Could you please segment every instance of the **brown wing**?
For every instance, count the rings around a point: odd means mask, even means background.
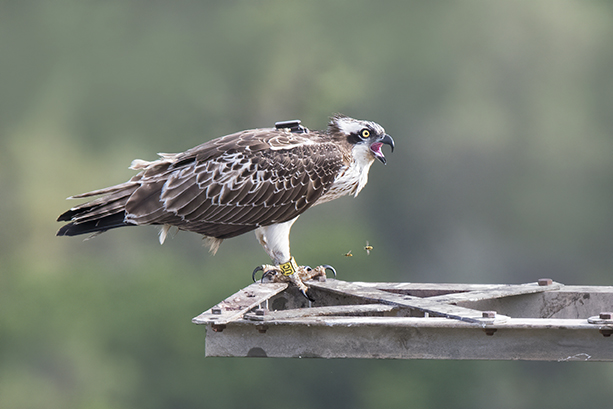
[[[343,164],[341,154],[336,146],[315,133],[303,134],[292,134],[283,130],[263,129],[234,134],[211,141],[176,156],[172,165],[159,174],[143,175],[140,186],[131,195],[126,204],[126,222],[137,224],[169,224],[182,229],[221,239],[233,237],[261,226],[287,221],[297,216],[313,205],[332,183]]]

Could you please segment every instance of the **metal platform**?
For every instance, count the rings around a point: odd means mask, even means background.
[[[206,356],[242,357],[445,359],[524,360],[565,361],[613,361],[613,286],[566,286],[548,279],[541,279],[536,282],[516,285],[348,282],[329,279],[322,282],[309,282],[310,292],[317,301],[311,305],[295,288],[282,283],[255,283],[239,291],[193,319],[193,323],[206,325]]]

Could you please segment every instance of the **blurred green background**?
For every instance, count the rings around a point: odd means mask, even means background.
[[[607,407],[613,398],[613,365],[599,363],[463,362],[204,358],[204,328],[191,324],[190,319],[250,282],[252,267],[269,261],[252,234],[225,242],[216,256],[209,255],[196,234],[180,233],[160,247],[155,228],[120,229],[90,240],[54,237],[57,216],[71,205],[66,196],[122,182],[134,173],[127,168],[133,158],[154,159],[157,152],[179,152],[218,136],[253,127],[271,127],[275,121],[299,118],[311,129],[324,129],[329,116],[337,112],[381,123],[397,142],[386,166],[373,164],[369,184],[357,199],[346,198],[309,210],[292,229],[292,250],[298,261],[307,264],[332,263],[343,280],[487,283],[523,283],[547,276],[566,284],[613,285],[613,243],[613,3],[608,1],[253,1],[20,1],[0,0],[0,398],[1,408],[354,408],[389,407],[436,408]],[[375,248],[368,258],[361,249],[367,239]],[[341,256],[351,249],[355,257]]]

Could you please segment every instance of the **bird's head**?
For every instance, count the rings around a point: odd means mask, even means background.
[[[328,133],[344,139],[350,144],[357,147],[366,147],[368,154],[386,164],[386,159],[382,151],[382,146],[385,144],[390,145],[392,153],[394,149],[394,141],[391,136],[385,133],[384,128],[375,122],[355,119],[339,114],[331,118],[328,128]]]

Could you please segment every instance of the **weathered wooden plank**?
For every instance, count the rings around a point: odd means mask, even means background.
[[[317,282],[309,283],[310,286],[342,294],[348,294],[355,297],[377,303],[397,305],[419,310],[431,314],[438,315],[453,319],[480,324],[487,324],[496,321],[500,322],[510,318],[499,313],[495,318],[484,317],[482,311],[467,308],[413,296],[393,293],[381,290],[377,288],[361,286],[358,284],[330,279],[324,282]]]
[[[240,290],[215,306],[205,311],[198,316],[192,319],[192,322],[196,324],[206,324],[225,325],[231,322],[242,318],[246,312],[260,305],[273,296],[285,290],[289,284],[285,283],[264,283],[256,282]]]
[[[245,314],[244,318],[253,321],[275,321],[299,319],[303,318],[321,316],[364,316],[370,314],[381,314],[391,312],[399,308],[393,305],[373,304],[364,304],[360,305],[354,305],[332,306],[294,309],[275,311],[262,311],[263,315],[259,315],[256,313],[251,313]]]
[[[382,327],[443,328],[512,329],[538,329],[557,330],[562,329],[600,331],[613,330],[613,320],[607,320],[603,322],[591,323],[589,319],[550,319],[528,318],[510,318],[506,321],[480,326],[476,326],[468,322],[457,320],[451,320],[440,317],[404,317],[382,316],[362,316],[358,317],[348,316],[307,316],[275,320],[277,325],[302,326],[348,327],[373,326]],[[254,322],[247,320],[235,321],[240,325],[254,324]]]
[[[548,291],[558,290],[562,288],[563,284],[554,282],[545,286],[540,286],[537,282],[517,285],[507,285],[491,286],[490,288],[465,292],[461,292],[429,297],[428,300],[446,303],[471,302],[513,296],[538,293]]]

